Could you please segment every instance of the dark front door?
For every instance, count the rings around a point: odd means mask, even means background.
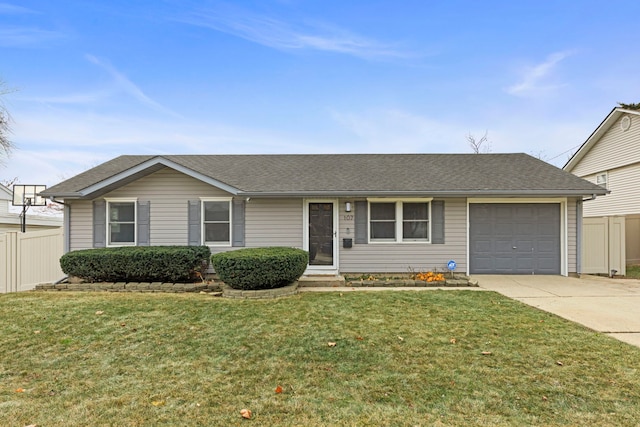
[[[308,209],[309,215],[309,265],[314,266],[334,266],[334,228],[333,203],[324,203],[309,203]]]

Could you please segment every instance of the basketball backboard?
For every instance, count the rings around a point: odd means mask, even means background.
[[[31,185],[13,184],[13,197],[12,204],[15,206],[46,206],[46,199],[38,195],[38,194],[46,189],[46,185]]]

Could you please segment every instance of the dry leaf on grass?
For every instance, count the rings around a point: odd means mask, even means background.
[[[275,393],[279,394],[283,392],[283,390],[281,386],[279,385],[278,385],[275,390]]]
[[[25,390],[23,388],[19,388],[14,391],[17,393],[23,393]]]
[[[481,354],[484,355],[492,355],[492,352],[490,351],[482,351]]]
[[[404,341],[404,338],[400,336],[398,336],[399,341],[402,341],[400,342]]]
[[[330,347],[334,347],[338,344],[335,342],[329,342],[326,344]]]
[[[96,315],[100,315],[104,314],[104,311],[98,310],[100,311],[96,311],[95,313]]]
[[[162,406],[163,406],[167,403],[163,400],[158,400],[160,401],[152,401],[152,405],[157,407]]]
[[[559,361],[556,361],[556,364],[559,366],[563,366],[563,362]]]
[[[456,344],[457,341],[456,338],[451,338],[450,341],[451,344]]]
[[[246,419],[251,419],[252,415],[252,414],[251,410],[247,409],[242,409],[240,412],[241,416]]]

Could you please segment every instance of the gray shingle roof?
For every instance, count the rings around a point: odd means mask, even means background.
[[[605,194],[606,190],[536,158],[521,154],[345,154],[323,155],[212,155],[120,156],[49,188],[43,194],[47,196],[66,197],[95,197],[102,183],[111,183],[109,189],[130,181],[136,176],[117,182],[128,170],[161,161],[179,166],[196,175],[209,178],[234,189],[237,193],[255,196],[264,195],[401,195],[417,194],[432,195],[576,195]],[[91,194],[85,192],[91,186]],[[147,173],[157,169],[148,169]]]

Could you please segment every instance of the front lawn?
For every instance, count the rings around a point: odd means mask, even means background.
[[[284,299],[264,301],[226,300],[198,294],[32,293],[0,295],[0,426],[153,426],[164,425],[197,426],[420,426],[443,425],[640,425],[640,350],[577,325],[490,292],[464,291],[428,291],[424,292],[337,293],[308,293]],[[242,419],[240,409],[252,410],[252,419]]]

